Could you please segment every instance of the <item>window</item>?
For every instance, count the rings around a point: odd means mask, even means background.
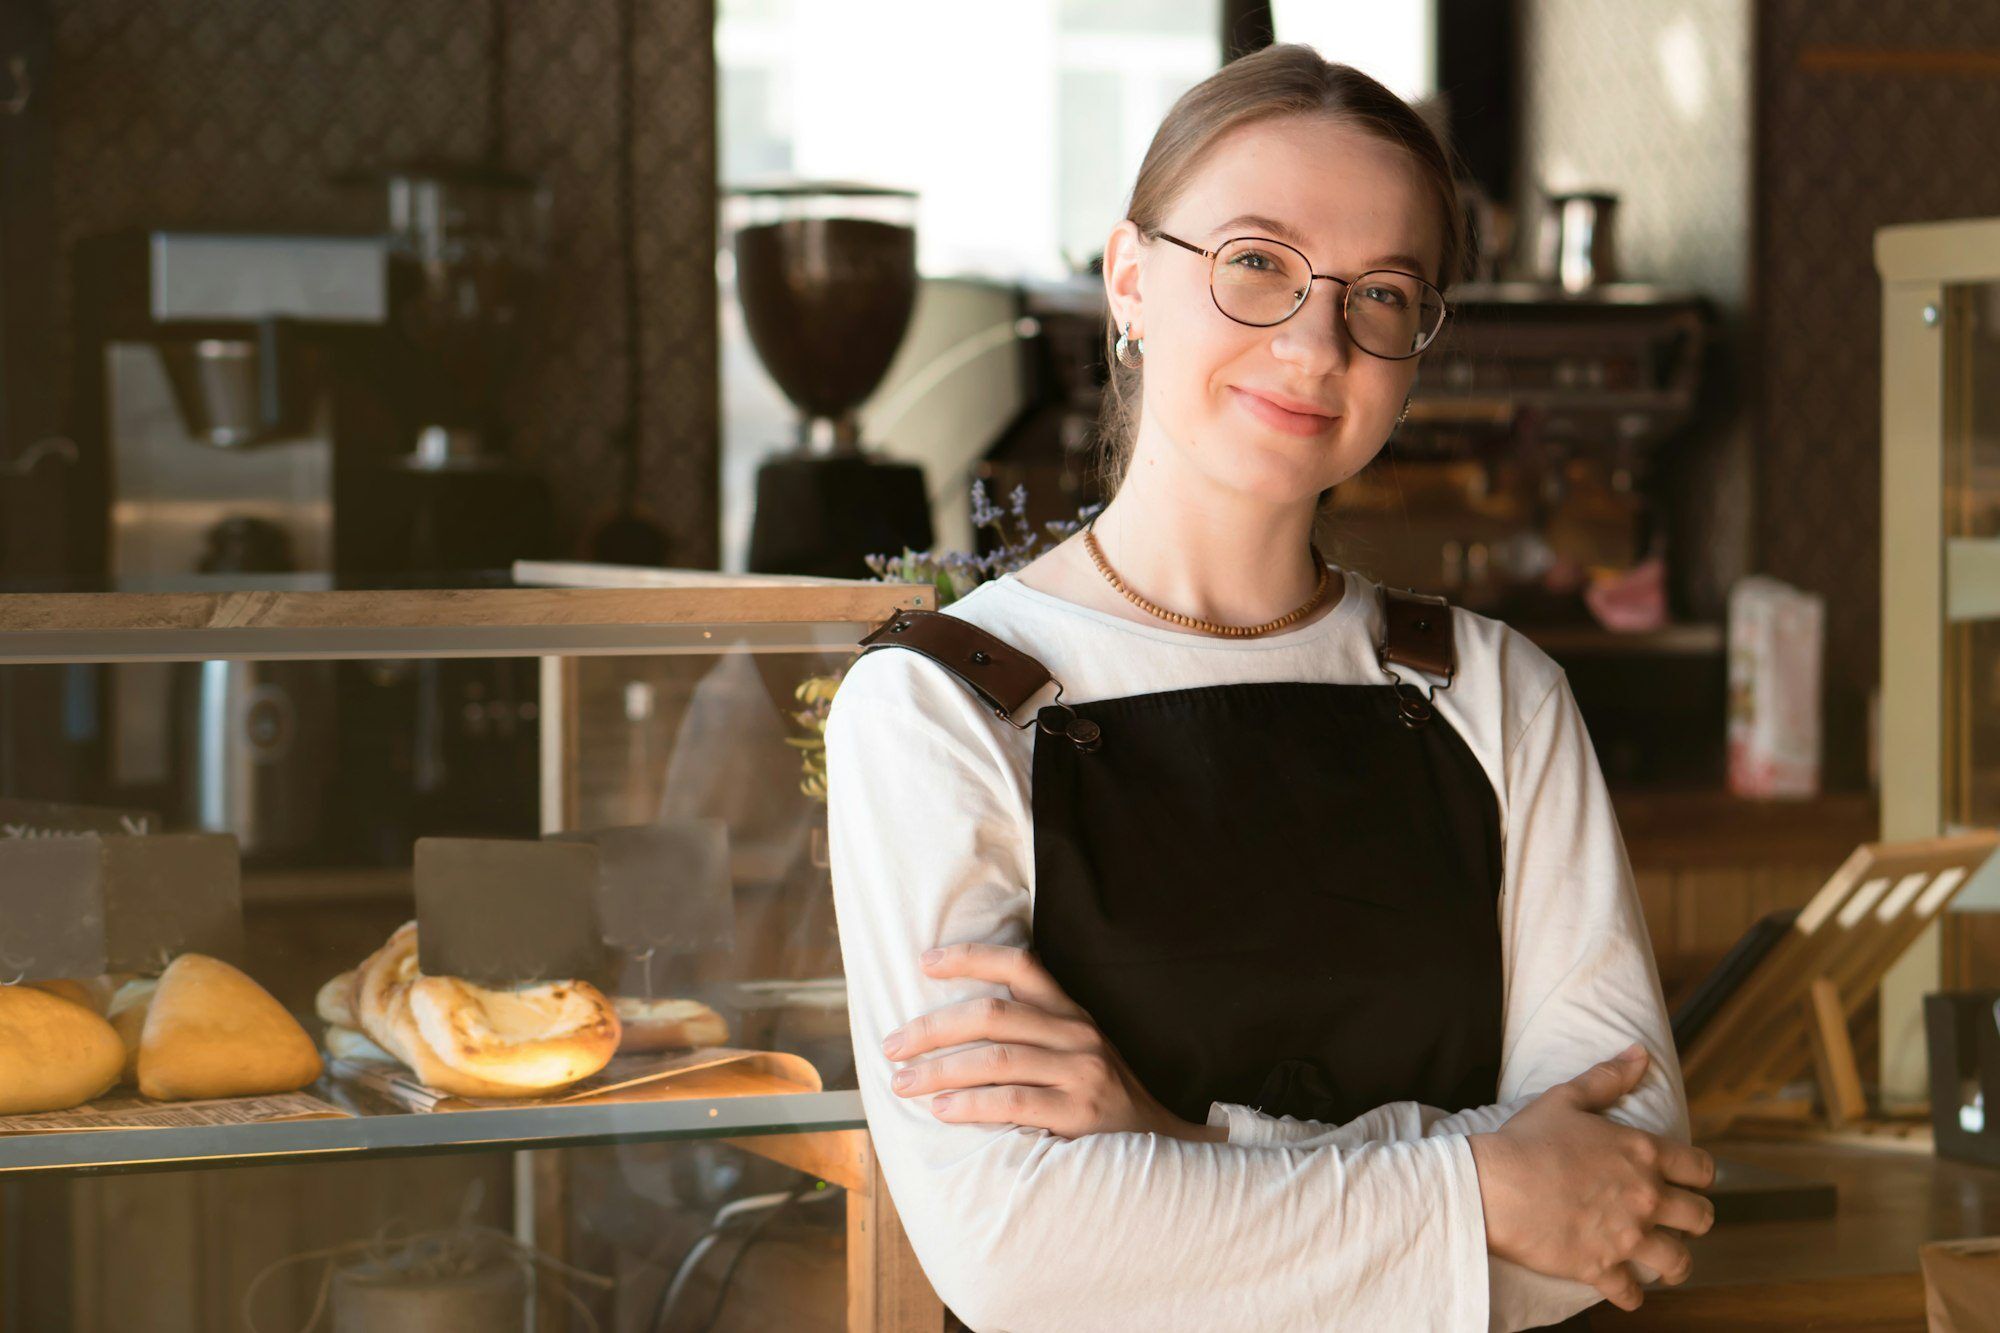
[[[901,186],[919,191],[919,266],[926,275],[1060,276],[1093,257],[1117,217],[1152,132],[1174,99],[1217,67],[1218,0],[1013,0],[1004,7],[925,3],[912,0],[720,0],[716,30],[723,185],[783,174]]]

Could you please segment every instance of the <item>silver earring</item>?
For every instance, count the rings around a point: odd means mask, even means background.
[[[1130,369],[1136,369],[1140,367],[1144,353],[1144,337],[1135,340],[1130,338],[1131,323],[1128,319],[1115,345],[1115,354],[1120,364]]]
[[[1404,405],[1396,420],[1396,424],[1399,426],[1406,420],[1411,404],[1411,397],[1407,395]]]

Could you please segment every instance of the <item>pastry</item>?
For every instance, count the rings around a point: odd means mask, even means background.
[[[491,1081],[536,1091],[570,1084],[602,1069],[619,1048],[620,1022],[610,1002],[594,987],[582,981],[558,981],[510,989],[480,987],[456,977],[419,976],[408,990],[408,1010],[418,1034],[436,1056],[451,1068]]]
[[[318,1016],[329,1025],[358,1030],[359,1024],[355,1008],[355,982],[358,969],[350,969],[338,974],[324,983],[317,993],[315,1006]]]
[[[454,977],[427,977],[418,970],[417,925],[410,921],[357,969],[352,1006],[363,1032],[410,1068],[422,1082],[438,1091],[463,1096],[496,1097],[530,1096],[564,1087],[601,1069],[618,1049],[619,1019],[609,1001],[587,982],[559,981],[512,989],[486,988]]]
[[[251,978],[226,962],[191,952],[176,957],[161,976],[142,1025],[137,1073],[139,1090],[148,1097],[166,1100],[269,1094],[299,1089],[318,1077],[323,1066],[315,1043],[289,1011]]]
[[[729,1030],[726,1020],[708,1005],[694,999],[654,998],[620,995],[613,1002],[621,1024],[622,1034],[618,1049],[621,1053],[654,1052],[672,1048],[717,1046],[728,1042]]]
[[[31,985],[0,986],[0,1115],[69,1109],[102,1094],[116,1083],[124,1053],[112,1025],[91,1009]]]

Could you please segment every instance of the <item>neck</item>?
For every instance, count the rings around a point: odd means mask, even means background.
[[[1136,456],[1112,501],[1098,514],[1091,527],[1110,565],[1129,588],[1158,605],[1200,619],[1226,624],[1256,624],[1282,616],[1309,599],[1319,580],[1309,549],[1316,506],[1313,496],[1279,505],[1216,487],[1204,478],[1176,474],[1167,461],[1147,462]],[[1308,619],[1323,613],[1341,594],[1340,574],[1334,570],[1326,597]]]

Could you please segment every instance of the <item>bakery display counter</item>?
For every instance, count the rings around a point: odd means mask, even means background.
[[[656,1265],[579,1277],[589,1236],[672,1235],[682,1212],[740,1180],[809,1177],[847,1190],[854,1311],[907,1284],[912,1262],[867,1152],[828,877],[818,731],[838,675],[867,631],[897,610],[934,604],[929,586],[701,572],[524,565],[443,586],[351,587],[308,576],[238,576],[83,591],[0,591],[0,1330],[56,1309],[78,1329],[121,1327],[112,1273],[123,1256],[159,1272],[223,1263],[234,1275],[189,1292],[173,1326],[223,1327],[265,1257],[357,1244],[411,1209],[445,1222],[450,1188],[470,1190],[460,1215],[506,1231],[545,1276],[533,1303],[549,1321],[586,1296],[603,1315],[664,1300]],[[267,1195],[253,1221],[220,1202],[257,1185],[203,1184],[169,1207],[146,1181],[297,1181]],[[264,1285],[272,1326],[297,1326],[313,1308],[309,1290]],[[420,1199],[395,1181],[431,1180]]]

